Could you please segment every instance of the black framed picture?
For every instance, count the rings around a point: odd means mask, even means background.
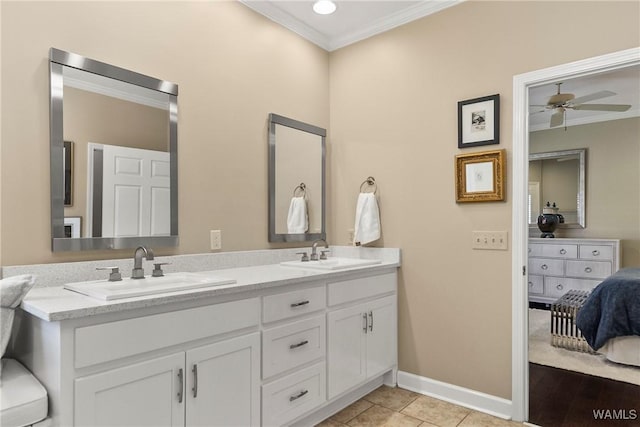
[[[486,145],[499,144],[499,94],[488,96],[458,102],[458,148],[463,148]]]

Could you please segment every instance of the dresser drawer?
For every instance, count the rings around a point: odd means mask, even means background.
[[[299,321],[275,328],[268,329],[263,331],[263,378],[267,378],[297,367],[305,363],[324,357],[325,353],[326,331],[325,315]]]
[[[545,296],[556,298],[560,297],[570,290],[580,290],[589,291],[599,284],[600,280],[593,280],[569,278],[557,277],[544,277],[545,291]]]
[[[579,261],[567,261],[566,270],[566,276],[586,278],[597,279],[603,279],[612,274],[612,266],[611,262],[585,261]]]
[[[326,401],[325,363],[322,362],[262,386],[262,426],[280,426],[285,425],[290,421],[316,408]]]
[[[613,260],[613,247],[605,245],[580,245],[579,254],[579,259],[592,260],[606,260],[608,261]]]
[[[532,274],[564,276],[564,260],[558,259],[530,258],[528,262],[529,268],[529,272]]]
[[[528,292],[531,294],[542,294],[544,291],[544,283],[543,276],[533,275],[529,275],[528,278]]]
[[[545,257],[569,259],[573,259],[577,258],[578,250],[578,246],[574,244],[529,244],[529,256],[534,257]]]
[[[267,296],[263,298],[263,322],[267,323],[293,317],[304,314],[313,312],[324,309],[326,305],[326,296],[325,285],[313,287],[314,288],[303,289]]]

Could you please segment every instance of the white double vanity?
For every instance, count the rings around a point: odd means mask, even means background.
[[[126,425],[181,426],[251,426],[314,425],[384,383],[395,386],[397,367],[397,270],[400,265],[399,249],[332,247],[332,255],[345,261],[313,265],[295,262],[298,250],[294,249],[167,257],[170,272],[164,277],[194,271],[200,277],[229,278],[231,283],[108,300],[64,289],[63,283],[96,278],[83,276],[81,271],[93,271],[97,263],[77,263],[48,266],[31,266],[48,272],[54,286],[46,286],[44,275],[22,304],[24,313],[13,349],[18,359],[43,383],[49,393],[49,416],[56,426]],[[124,277],[129,260],[120,260]]]

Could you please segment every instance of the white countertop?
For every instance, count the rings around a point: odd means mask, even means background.
[[[121,299],[110,301],[103,301],[65,289],[61,286],[36,287],[29,292],[22,303],[21,308],[25,311],[46,321],[58,321],[155,306],[216,296],[225,295],[292,284],[323,280],[328,282],[350,276],[358,272],[385,270],[400,267],[399,249],[397,259],[383,258],[380,264],[365,266],[333,271],[316,270],[287,267],[275,264],[219,269],[202,272],[235,279],[237,283],[211,287]]]

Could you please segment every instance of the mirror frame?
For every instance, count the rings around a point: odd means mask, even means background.
[[[556,159],[569,156],[578,156],[579,167],[578,180],[577,209],[578,223],[568,223],[558,224],[558,228],[586,228],[586,149],[582,148],[583,149],[574,149],[550,152],[532,153],[529,154],[529,161]],[[537,228],[537,224],[529,224],[530,228]]]
[[[269,134],[268,138],[269,146],[268,176],[269,196],[269,233],[268,231],[269,242],[296,242],[311,241],[319,239],[326,239],[326,179],[325,175],[326,157],[326,130],[322,128],[292,119],[272,113],[269,113]],[[282,233],[276,233],[276,182],[276,134],[275,132],[277,124],[320,136],[321,140],[322,163],[321,168],[322,173],[321,180],[322,185],[321,198],[321,233],[315,233],[292,234]]]
[[[159,246],[178,246],[178,174],[177,143],[177,105],[178,85],[72,53],[53,48],[51,48],[49,54],[50,94],[50,170],[52,251],[77,251],[101,249],[117,249],[134,248],[140,245]],[[170,164],[170,236],[102,237],[64,238],[63,163],[63,70],[64,66],[70,67],[168,94],[169,98],[169,142]]]

